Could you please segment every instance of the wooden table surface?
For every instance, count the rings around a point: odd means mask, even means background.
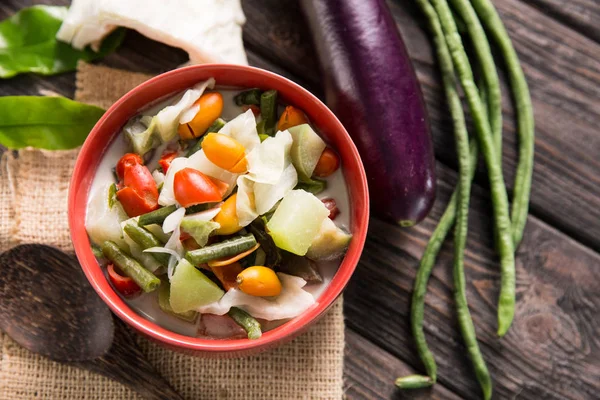
[[[503,339],[496,338],[496,302],[499,284],[499,267],[492,243],[490,200],[485,176],[480,167],[473,190],[466,261],[468,299],[482,350],[493,378],[495,399],[592,399],[600,397],[600,2],[595,0],[494,0],[512,38],[531,88],[536,122],[535,162],[530,211],[524,239],[517,253],[517,307],[514,325]],[[440,77],[421,15],[410,0],[398,0],[389,2],[418,74],[426,100],[433,133],[437,160],[438,194],[434,209],[424,222],[409,230],[373,218],[361,262],[345,293],[346,337],[345,382],[348,399],[460,399],[479,399],[480,393],[461,340],[453,307],[451,269],[451,247],[446,245],[430,280],[425,309],[425,333],[438,363],[438,383],[433,389],[402,393],[394,389],[393,380],[400,375],[423,371],[409,330],[409,307],[414,277],[422,251],[455,185],[457,165],[454,150],[451,121],[440,85]],[[251,64],[283,74],[321,96],[322,85],[314,52],[296,0],[242,0],[248,20],[244,28],[244,40]],[[159,73],[176,67],[187,59],[185,52],[154,42],[131,30],[118,52],[101,61],[107,65],[142,72]],[[24,75],[0,82],[0,95],[39,94],[41,90],[51,90],[72,98],[74,90],[74,72],[52,77]],[[504,127],[504,173],[511,190],[517,156],[514,117],[505,79],[502,75]],[[3,0],[0,4],[0,19],[6,18],[20,8],[42,2],[30,0]],[[45,0],[51,4],[68,4],[67,0]]]

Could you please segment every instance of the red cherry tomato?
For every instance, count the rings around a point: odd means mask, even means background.
[[[115,289],[125,296],[131,296],[140,292],[140,287],[136,284],[132,278],[124,276],[116,272],[116,271],[112,263],[107,266],[107,270],[110,282],[111,282]]]
[[[158,208],[158,201],[159,193],[155,182],[147,167],[137,164],[125,167],[123,182],[123,188],[117,191],[117,198],[121,203],[126,213],[131,217],[135,217],[154,210]]]
[[[188,207],[193,205],[207,203],[222,201],[222,196],[218,187],[209,177],[197,170],[190,168],[184,168],[176,173],[174,177],[173,187],[175,198],[180,205],[184,207]]]
[[[129,217],[135,217],[155,210],[158,208],[158,204],[156,200],[153,201],[147,198],[142,196],[131,187],[125,187],[117,191],[116,195],[118,200]]]
[[[208,177],[215,185],[219,191],[221,198],[223,198],[225,194],[228,190],[229,189],[229,185],[226,183],[222,181],[215,178],[209,177]]]
[[[119,160],[116,166],[116,172],[119,179],[123,181],[125,169],[131,166],[136,165],[143,165],[143,159],[138,155],[134,153],[127,153]]]
[[[171,163],[173,159],[177,157],[177,152],[171,151],[163,153],[159,162],[158,162],[162,169],[164,174],[166,174]]]

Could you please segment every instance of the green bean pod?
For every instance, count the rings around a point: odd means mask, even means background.
[[[228,313],[229,316],[248,333],[248,339],[257,339],[261,337],[262,333],[261,326],[259,322],[247,312],[239,308],[235,307],[231,307],[230,311]]]
[[[493,142],[490,129],[479,94],[473,79],[473,73],[459,35],[448,4],[446,0],[431,0],[438,16],[455,67],[466,97],[472,116],[480,148],[486,163],[490,185],[492,202],[494,212],[496,239],[496,247],[499,254],[501,269],[501,285],[498,306],[498,335],[503,336],[508,330],[514,317],[515,297],[515,272],[514,249],[507,193],[502,172],[502,166]]]
[[[519,143],[519,159],[515,176],[511,214],[513,243],[515,248],[521,243],[528,214],[532,175],[533,171],[535,135],[533,108],[527,83],[516,52],[504,25],[491,1],[487,0],[472,0],[473,5],[483,25],[500,49],[506,64],[517,116]]]
[[[162,224],[167,217],[171,214],[177,209],[176,205],[169,205],[171,206],[162,207],[158,209],[145,214],[141,215],[138,220],[138,226],[145,226],[153,224]]]
[[[419,375],[410,375],[402,377],[396,379],[395,384],[398,388],[403,389],[417,389],[429,387],[433,385],[434,381],[429,376]]]
[[[236,237],[195,250],[189,251],[187,252],[185,257],[191,264],[196,265],[202,264],[216,259],[230,257],[237,255],[255,246],[257,243],[254,235],[250,233],[246,235]]]
[[[278,92],[275,90],[269,90],[261,94],[260,104],[261,116],[264,123],[264,133],[272,137],[275,133],[275,127],[277,120],[277,102]]]
[[[156,290],[160,285],[161,281],[156,276],[146,269],[138,262],[124,253],[113,241],[105,241],[102,246],[102,251],[105,257],[113,263],[127,276],[133,279],[136,284],[146,293]]]
[[[235,104],[238,106],[247,105],[259,105],[261,98],[262,90],[257,88],[246,90],[241,92],[234,97]]]
[[[162,247],[163,245],[156,236],[146,229],[134,223],[130,222],[124,225],[123,230],[130,238],[144,250],[153,247]],[[154,259],[164,266],[167,266],[170,258],[169,254],[163,253],[150,253]]]

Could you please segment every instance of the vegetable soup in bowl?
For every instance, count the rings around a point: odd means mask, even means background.
[[[83,146],[72,177],[69,196],[69,221],[75,250],[88,280],[113,312],[136,329],[163,344],[202,355],[241,355],[263,350],[293,338],[321,316],[340,294],[357,265],[366,237],[369,204],[366,177],[357,150],[340,122],[325,105],[304,89],[277,74],[251,67],[213,64],[187,67],[169,72],[141,84],[116,102],[95,126]]]

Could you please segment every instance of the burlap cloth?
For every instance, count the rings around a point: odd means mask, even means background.
[[[149,360],[166,379],[187,399],[341,399],[343,394],[342,384],[344,332],[341,300],[313,328],[292,342],[269,352],[243,359],[210,360],[184,355],[164,349],[140,336],[138,342]],[[68,183],[78,150],[52,152],[29,149],[19,151],[18,156],[8,152],[3,155],[0,170],[0,251],[15,244],[35,242],[50,244],[67,251],[72,250],[67,221],[67,201]],[[33,399],[139,399],[138,395],[120,384],[98,375],[50,361],[26,351],[0,331],[0,400]],[[149,77],[145,75],[85,64],[81,64],[78,70],[76,100],[107,108],[124,93]]]

